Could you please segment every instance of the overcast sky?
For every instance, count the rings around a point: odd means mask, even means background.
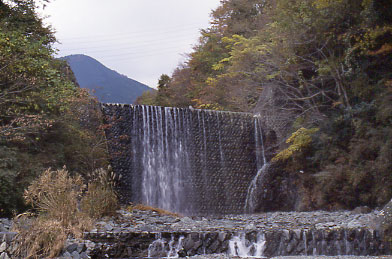
[[[56,31],[56,35],[61,44],[55,46],[59,51],[59,56],[74,54],[85,54],[91,56],[110,68],[133,79],[155,88],[159,77],[163,73],[170,75],[180,62],[185,60],[184,54],[191,52],[200,35],[200,30],[209,27],[211,11],[218,7],[220,0],[82,0],[54,0],[44,9],[44,14],[49,16],[46,20]]]

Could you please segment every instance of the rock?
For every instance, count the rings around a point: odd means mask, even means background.
[[[187,217],[185,217],[180,220],[182,223],[188,224],[192,224],[194,222],[191,218]]]
[[[85,244],[79,244],[76,251],[79,253],[81,253],[85,251],[86,251],[87,248]]]
[[[167,253],[165,249],[165,245],[162,241],[158,240],[155,240],[150,246],[148,250],[149,250],[149,257],[158,257],[158,258],[162,257],[166,257],[167,255]]]
[[[255,225],[252,223],[248,225],[245,227],[245,230],[250,230],[255,229]]]
[[[357,214],[366,214],[371,212],[372,211],[369,207],[365,206],[361,206],[356,208],[352,211],[352,213]]]
[[[17,234],[16,232],[3,232],[0,236],[1,237],[2,235],[2,238],[0,238],[0,242],[5,242],[9,244],[14,239]]]
[[[80,256],[78,252],[76,251],[74,251],[71,255],[73,259],[80,259]]]
[[[113,226],[109,224],[105,224],[104,226],[107,232],[108,231],[112,231],[113,230]]]
[[[4,253],[2,252],[6,251],[7,247],[7,243],[5,242],[3,242],[0,246],[0,253]]]
[[[185,249],[184,251],[184,249],[180,249],[178,252],[178,257],[182,257],[180,258],[185,257],[187,256]]]
[[[64,253],[63,253],[62,257],[65,258],[72,258],[72,255],[67,251]]]
[[[386,237],[392,237],[392,199],[391,199],[378,214],[374,220],[373,225],[373,227],[384,233]]]
[[[361,226],[361,225],[357,220],[353,220],[351,221],[347,224],[347,228],[352,229],[356,228],[360,228]]]
[[[4,252],[0,254],[0,259],[10,259],[10,258],[6,252]]]
[[[78,248],[78,244],[77,243],[73,243],[73,244],[68,245],[65,250],[70,253],[72,253]]]

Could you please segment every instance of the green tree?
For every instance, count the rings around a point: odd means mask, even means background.
[[[74,84],[71,79],[64,72],[67,66],[64,62],[53,57],[54,51],[52,44],[55,38],[50,28],[43,25],[43,21],[36,13],[37,2],[30,0],[12,0],[0,2],[0,176],[0,193],[9,195],[0,195],[0,215],[10,215],[13,209],[17,211],[23,209],[20,200],[23,190],[36,175],[48,167],[60,168],[67,163],[70,170],[77,170],[83,174],[106,164],[105,142],[100,127],[100,111],[96,101]],[[9,193],[10,188],[15,191]]]

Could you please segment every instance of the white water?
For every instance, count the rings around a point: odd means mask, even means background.
[[[160,251],[164,251],[165,249],[165,241],[162,239],[161,234],[162,233],[157,233],[157,238],[154,242],[149,245],[148,252],[148,256],[149,258],[152,257],[157,250]]]
[[[147,106],[141,106],[143,118],[143,130],[140,144],[143,148],[142,165],[143,163],[142,176],[142,198],[143,202],[149,205],[172,211],[181,211],[184,201],[181,195],[183,192],[183,173],[187,171],[189,166],[189,157],[187,151],[184,147],[186,146],[186,134],[182,134],[188,127],[188,121],[179,115],[179,108],[166,108]]]
[[[255,176],[252,180],[248,188],[245,204],[245,209],[244,207],[246,213],[254,213],[257,205],[257,194],[258,186],[260,185],[265,172],[269,169],[269,164],[266,159],[265,154],[263,140],[262,131],[258,116],[256,117],[254,119],[255,142],[256,148],[256,154],[257,172]]]
[[[130,158],[132,166],[132,190],[133,199],[137,202],[171,211],[189,215],[200,210],[214,210],[217,203],[231,206],[231,197],[230,178],[228,185],[222,185],[222,179],[214,182],[211,188],[212,167],[216,170],[216,174],[224,174],[226,170],[230,170],[229,165],[233,164],[232,158],[231,135],[227,136],[230,131],[225,123],[228,118],[238,130],[248,130],[252,122],[246,122],[242,119],[227,117],[221,113],[202,110],[191,110],[179,108],[146,106],[134,106],[132,110],[132,126],[130,136],[132,145]],[[257,169],[261,169],[266,164],[263,147],[261,129],[257,119],[255,119],[255,132]],[[253,194],[256,189],[256,183],[248,190],[247,202],[254,208]],[[240,200],[236,201],[239,206],[244,206]],[[220,195],[219,200],[214,200],[216,195]],[[191,185],[197,181],[197,188]],[[258,177],[253,181],[257,181]]]
[[[246,257],[259,258],[265,258],[263,254],[265,247],[265,243],[266,243],[264,234],[262,233],[258,233],[257,237],[257,241],[252,243],[247,240],[244,232],[242,234],[234,236],[230,241],[229,239],[229,255],[232,256]]]
[[[183,236],[180,236],[176,242],[174,235],[172,235],[170,241],[168,241],[162,238],[161,233],[157,233],[157,238],[154,242],[149,245],[148,252],[148,258],[152,257],[156,258],[157,256],[161,257],[162,256],[165,258],[178,258],[179,256],[178,252],[183,248],[183,246],[182,242],[184,238]]]

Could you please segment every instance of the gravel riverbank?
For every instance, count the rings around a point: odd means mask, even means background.
[[[145,258],[147,249],[150,254],[150,243],[157,241],[156,245],[158,249],[157,254],[162,253],[158,248],[166,249],[171,248],[182,243],[183,249],[190,256],[186,258],[201,259],[248,258],[229,255],[228,245],[235,236],[239,242],[244,241],[247,246],[252,246],[251,242],[258,240],[258,233],[266,233],[264,237],[267,244],[264,253],[274,259],[367,259],[379,259],[392,258],[392,256],[359,256],[366,254],[386,254],[379,250],[372,242],[379,242],[377,238],[372,241],[376,232],[373,231],[375,227],[374,220],[380,211],[375,211],[368,213],[356,213],[351,211],[329,212],[324,211],[302,212],[275,212],[247,215],[238,215],[195,217],[161,214],[155,211],[147,210],[123,210],[118,211],[117,215],[104,218],[97,222],[92,230],[85,234],[85,240],[68,240],[63,254],[64,258],[89,258],[90,255],[97,259],[101,256],[118,258],[128,253],[131,258],[138,258],[133,254],[139,254]],[[281,254],[291,255],[300,254],[335,254],[341,254],[331,252],[332,246],[347,252],[352,250],[357,256],[290,256],[272,257]],[[12,224],[10,220],[0,219],[0,230],[7,232]],[[236,233],[246,233],[247,240],[239,241],[243,237]],[[175,253],[180,252],[182,248],[178,248]],[[153,258],[162,258],[163,256],[156,256]],[[209,255],[194,255],[206,253]],[[363,247],[371,247],[367,250]],[[293,248],[288,250],[289,245]],[[282,252],[276,253],[277,249]]]
[[[379,212],[375,211],[365,214],[355,213],[350,211],[332,212],[321,211],[307,212],[276,212],[247,215],[237,215],[201,217],[179,217],[168,215],[160,215],[158,212],[137,210],[130,211],[120,210],[117,216],[98,222],[92,232],[110,231],[111,232],[160,232],[164,231],[169,232],[191,232],[195,231],[200,232],[225,231],[227,230],[236,231],[282,229],[335,229],[344,228],[348,229],[359,228],[363,228],[374,229],[374,219]]]

